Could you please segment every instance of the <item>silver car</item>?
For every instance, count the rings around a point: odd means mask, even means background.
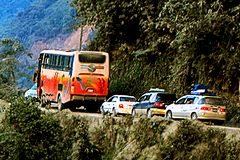
[[[211,120],[219,122],[223,124],[226,118],[225,106],[224,106],[222,98],[217,96],[213,96],[193,95],[187,95],[180,98],[175,102],[167,107],[165,116],[168,118],[179,119],[192,119],[207,120]]]

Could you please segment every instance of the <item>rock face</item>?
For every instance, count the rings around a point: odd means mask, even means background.
[[[33,60],[37,60],[39,54],[42,50],[46,49],[50,49],[69,50],[79,50],[80,44],[81,29],[79,28],[78,30],[74,31],[70,34],[66,36],[67,35],[60,34],[55,38],[53,38],[47,41],[35,41],[31,48],[31,52],[33,53]],[[92,34],[93,36],[95,33],[94,26],[85,26],[84,28],[83,26],[82,41],[82,49],[87,45],[89,44],[92,38]]]

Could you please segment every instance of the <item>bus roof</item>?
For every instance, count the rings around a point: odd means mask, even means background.
[[[42,53],[57,54],[57,55],[61,54],[59,55],[66,55],[70,56],[76,54],[77,52],[80,53],[101,53],[106,55],[107,53],[106,52],[96,51],[71,51],[57,50],[44,50],[40,52]]]

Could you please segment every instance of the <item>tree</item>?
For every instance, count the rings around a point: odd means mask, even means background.
[[[9,79],[10,80],[15,80],[15,74],[16,68],[18,61],[17,59],[19,55],[23,54],[24,49],[23,47],[18,41],[10,39],[3,39],[1,40],[0,41],[0,64],[1,68],[0,73],[1,76],[6,78],[7,76]]]
[[[10,98],[10,96],[16,95],[16,81],[18,73],[18,71],[17,66],[19,62],[18,57],[19,59],[19,56],[26,54],[26,53],[23,46],[17,40],[9,39],[1,39],[0,42],[0,97],[5,99],[6,98]]]

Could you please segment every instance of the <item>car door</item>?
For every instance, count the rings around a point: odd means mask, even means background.
[[[189,118],[191,114],[194,110],[194,107],[195,103],[194,105],[195,97],[193,96],[187,96],[187,98],[184,103],[182,109],[181,117],[182,116],[184,118]]]
[[[142,114],[142,102],[144,101],[145,97],[145,95],[141,96],[138,100],[138,101],[134,106],[135,110],[137,114]]]
[[[110,105],[110,110],[112,111],[113,108],[115,108],[117,112],[118,110],[119,96],[114,96]]]
[[[183,106],[186,100],[186,97],[183,97],[179,99],[174,103],[174,105],[171,110],[172,110],[172,117],[175,118],[183,118],[183,114],[182,116],[183,110]]]
[[[111,112],[115,102],[116,102],[117,98],[117,96],[113,96],[111,97],[105,102],[104,103],[103,107],[105,108],[103,108],[105,112]]]
[[[147,114],[147,111],[150,103],[150,99],[152,94],[146,94],[142,102],[141,103],[141,114]]]

